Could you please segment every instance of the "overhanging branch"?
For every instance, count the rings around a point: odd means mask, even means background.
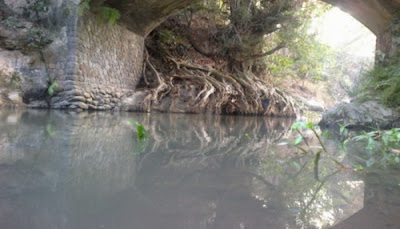
[[[285,47],[285,43],[283,42],[279,44],[279,45],[272,49],[264,53],[252,55],[251,58],[261,58],[266,56],[271,55],[277,51]]]

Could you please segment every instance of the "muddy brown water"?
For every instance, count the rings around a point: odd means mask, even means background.
[[[339,171],[327,160],[322,159],[320,163],[320,182],[314,178],[312,158],[297,153],[295,149],[276,145],[290,135],[290,127],[294,120],[273,118],[255,117],[169,114],[104,113],[77,113],[64,111],[16,110],[0,110],[0,229],[77,229],[99,228],[122,229],[185,229],[340,228],[400,228],[400,171],[388,171],[362,173]],[[137,140],[136,129],[128,120],[138,121],[150,132],[146,140]],[[345,155],[331,155],[348,161]],[[333,142],[328,147],[336,147]]]

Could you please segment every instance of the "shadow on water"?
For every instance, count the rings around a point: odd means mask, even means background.
[[[66,229],[79,228],[199,229],[266,228],[328,228],[334,224],[333,228],[399,228],[399,221],[395,216],[400,215],[399,172],[365,173],[338,171],[326,161],[321,160],[321,182],[314,180],[312,159],[306,155],[297,154],[285,146],[276,146],[282,138],[288,136],[293,120],[249,117],[163,114],[147,114],[75,113],[60,111],[4,111],[0,112],[0,228]],[[139,148],[134,126],[128,120],[139,121],[150,133],[146,143]]]

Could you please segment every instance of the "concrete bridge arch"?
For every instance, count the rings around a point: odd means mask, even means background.
[[[320,0],[337,7],[346,12],[359,21],[377,36],[377,45],[376,50],[389,55],[394,55],[398,48],[393,36],[394,30],[400,30],[399,28],[393,28],[393,22],[396,20],[400,20],[400,0]],[[149,33],[168,16],[200,0],[149,0],[145,1],[139,0],[130,0],[126,3],[121,5],[121,8],[134,9],[126,16],[130,18],[130,23],[134,31],[138,34],[145,36]]]

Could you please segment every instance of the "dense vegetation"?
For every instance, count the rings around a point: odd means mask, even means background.
[[[400,67],[396,61],[391,62],[380,65],[377,65],[373,68],[366,74],[362,84],[361,84],[355,94],[359,94],[364,91],[368,91],[368,94],[364,94],[364,96],[361,96],[360,99],[365,99],[372,95],[372,96],[379,97],[387,106],[392,107],[400,107]]]
[[[265,69],[273,70],[274,63],[282,68],[286,67],[284,63],[293,63],[293,68],[297,70],[301,76],[312,75],[311,71],[317,71],[314,75],[318,74],[321,68],[319,64],[327,52],[327,48],[317,42],[314,34],[308,32],[311,20],[328,8],[326,5],[307,0],[303,1],[251,1],[247,0],[213,1],[208,0],[192,6],[179,16],[177,20],[182,21],[186,20],[187,38],[195,50],[206,56],[211,57],[217,56],[226,60],[229,72],[236,70],[261,74],[265,74]],[[208,35],[202,38],[202,43],[207,42],[209,46],[208,50],[197,42],[195,37],[190,32],[200,28]],[[280,52],[285,60],[278,60],[273,58],[265,59],[281,50],[286,50],[286,55]],[[208,25],[199,25],[194,23],[201,18],[207,19]]]

